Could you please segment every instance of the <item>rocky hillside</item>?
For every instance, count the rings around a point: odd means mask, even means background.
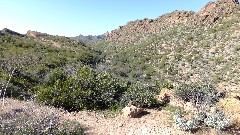
[[[173,11],[172,13],[168,13],[158,17],[158,18],[154,19],[150,19],[146,18],[143,20],[129,21],[125,26],[121,26],[117,29],[105,34],[105,40],[110,41],[133,43],[140,40],[140,42],[145,40],[149,38],[146,37],[153,35],[151,34],[156,34],[160,35],[167,31],[171,28],[179,24],[192,25],[198,25],[196,26],[202,25],[208,28],[212,27],[222,20],[227,16],[232,15],[237,12],[239,12],[239,5],[238,1],[234,0],[219,0],[215,2],[210,2],[204,7],[196,13],[192,11]]]
[[[125,26],[121,26],[117,29],[105,34],[105,41],[98,44],[98,47],[106,53],[106,63],[101,65],[100,68],[113,72],[123,79],[131,78],[131,80],[136,80],[148,82],[157,81],[184,82],[193,82],[202,80],[210,80],[214,82],[222,82],[239,83],[240,79],[239,76],[240,72],[239,68],[240,48],[239,40],[240,42],[240,9],[239,2],[235,0],[218,0],[215,2],[210,2],[197,12],[189,11],[175,11],[171,13],[165,14],[155,19],[145,19],[128,22]]]

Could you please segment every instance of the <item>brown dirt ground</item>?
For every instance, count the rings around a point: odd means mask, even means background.
[[[124,117],[119,114],[115,116],[109,116],[104,113],[100,112],[86,111],[82,111],[75,113],[69,113],[59,109],[44,106],[40,106],[37,110],[41,110],[57,112],[55,114],[59,114],[62,120],[77,120],[83,127],[85,131],[86,135],[190,135],[191,133],[181,131],[174,126],[171,121],[170,114],[167,110],[163,110],[145,109],[144,113],[143,113],[136,118],[132,118]],[[6,99],[4,106],[2,110],[2,101],[0,101],[1,108],[0,111],[0,115],[11,111],[14,109],[20,109],[25,106],[36,106],[34,102],[19,101],[11,99]],[[206,134],[211,135],[220,134],[208,129],[206,130],[197,132],[195,135],[202,135]]]

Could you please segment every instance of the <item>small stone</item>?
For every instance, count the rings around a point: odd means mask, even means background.
[[[123,127],[123,124],[121,123],[117,126],[119,127]]]

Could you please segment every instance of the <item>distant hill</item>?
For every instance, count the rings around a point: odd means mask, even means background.
[[[91,42],[95,42],[103,39],[104,37],[104,35],[100,35],[92,36],[93,35],[84,36],[80,34],[80,35],[75,37],[71,37],[71,39],[77,40],[87,43]]]
[[[0,31],[0,35],[5,34],[9,34],[19,36],[24,36],[24,35],[19,33],[6,28],[5,28],[1,30]]]

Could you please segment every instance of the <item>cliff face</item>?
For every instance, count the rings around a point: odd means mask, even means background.
[[[196,13],[192,11],[173,11],[175,12],[165,14],[155,19],[147,19],[132,21],[128,23],[124,26],[121,26],[117,29],[105,34],[105,38],[103,38],[107,41],[110,41],[126,43],[133,43],[139,41],[141,41],[147,38],[153,34],[160,34],[165,31],[172,27],[179,24],[195,25],[199,25],[201,24],[205,26],[203,27],[212,27],[220,20],[225,16],[226,16],[239,12],[239,4],[238,0],[219,0],[215,2],[210,2],[200,10]]]

